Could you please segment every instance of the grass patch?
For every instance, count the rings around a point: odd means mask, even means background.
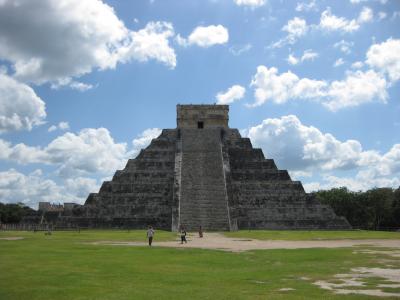
[[[353,254],[353,248],[323,249],[261,250],[236,253],[212,250],[137,247],[94,245],[82,243],[86,241],[105,240],[130,240],[145,241],[145,231],[111,231],[94,230],[80,232],[56,232],[47,237],[41,232],[36,233],[24,232],[0,232],[0,237],[15,236],[24,236],[23,240],[12,241],[0,240],[0,299],[27,299],[32,300],[61,299],[105,299],[109,300],[140,299],[303,299],[368,299],[364,296],[356,295],[336,295],[311,284],[317,280],[328,280],[338,273],[347,273],[352,267],[361,267],[376,266],[375,258],[371,255],[361,253]],[[164,240],[175,239],[175,233],[157,231],[156,240]],[[291,288],[295,290],[278,291],[283,288]]]
[[[238,230],[240,231],[228,232],[223,233],[228,237],[237,238],[247,238],[263,240],[326,240],[349,239],[400,239],[400,232],[372,231],[359,230],[339,231],[313,231],[297,230],[293,231],[285,230]]]

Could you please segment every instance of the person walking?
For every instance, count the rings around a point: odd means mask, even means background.
[[[152,245],[153,237],[155,232],[152,227],[153,226],[149,226],[147,232],[148,243],[151,248]]]
[[[202,227],[200,224],[199,231],[199,238],[203,238],[203,232]]]
[[[180,232],[181,240],[181,244],[183,244],[183,242],[187,243],[186,236],[187,233],[186,232],[184,228],[182,226]]]

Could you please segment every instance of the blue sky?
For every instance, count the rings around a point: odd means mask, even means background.
[[[385,186],[396,187],[400,185],[400,37],[400,2],[396,0],[293,1],[247,0],[172,1],[167,0],[141,1],[52,1],[0,0],[0,202],[24,202],[34,207],[40,201],[83,203],[89,192],[96,192],[103,180],[109,178],[164,128],[176,128],[176,104],[199,104],[218,103],[230,105],[230,127],[240,129],[243,135],[250,137],[254,146],[262,148],[266,157],[274,158],[280,169],[288,169],[293,179],[302,181],[307,191],[344,186],[356,191]]]

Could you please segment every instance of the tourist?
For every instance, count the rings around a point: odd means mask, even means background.
[[[181,244],[183,244],[183,242],[187,243],[186,236],[187,233],[186,232],[184,228],[182,227],[180,231],[181,240]]]
[[[153,226],[149,226],[147,231],[147,235],[148,241],[150,248],[152,245],[153,237],[155,232],[154,231],[152,227]]]
[[[199,229],[199,238],[203,238],[203,233],[202,226],[200,226]]]

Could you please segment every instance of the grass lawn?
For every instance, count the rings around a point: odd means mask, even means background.
[[[315,231],[297,230],[293,231],[285,230],[241,230],[239,231],[223,233],[228,237],[241,238],[247,238],[263,240],[327,240],[350,239],[400,239],[400,232],[372,231],[360,230],[338,231],[327,231],[319,230]]]
[[[210,250],[113,246],[85,244],[84,241],[109,240],[145,240],[145,231],[94,231],[76,232],[56,232],[46,237],[43,232],[0,232],[0,238],[20,236],[23,240],[0,240],[0,299],[27,299],[31,300],[62,299],[70,300],[77,299],[221,299],[375,299],[371,297],[358,295],[336,295],[330,291],[321,289],[311,283],[317,280],[333,279],[334,274],[347,272],[354,267],[369,267],[380,266],[378,254],[356,253],[350,248],[326,249],[264,250],[235,253]],[[155,240],[175,239],[175,233],[157,231]],[[331,232],[319,232],[320,236],[331,236]],[[393,261],[392,265],[400,269],[400,261]],[[242,231],[234,234],[247,236],[248,231]],[[268,232],[255,232],[266,238]],[[294,232],[295,236],[299,234],[305,239],[304,233]],[[283,288],[291,288],[295,290],[278,291]],[[367,239],[368,232],[361,232]]]

